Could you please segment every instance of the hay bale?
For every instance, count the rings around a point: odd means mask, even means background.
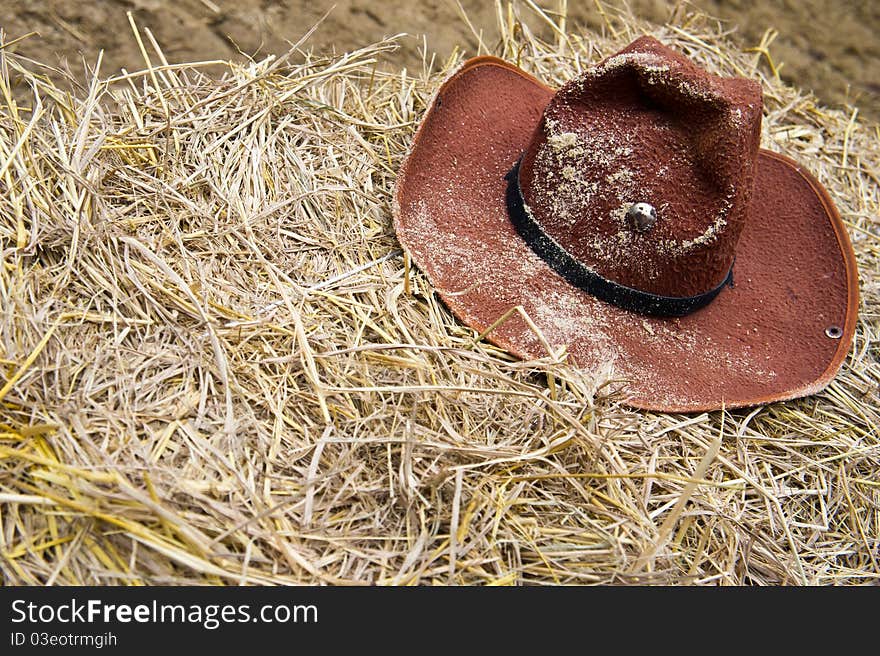
[[[737,52],[717,24],[692,14],[664,27],[608,14],[606,34],[567,34],[559,18],[512,9],[499,10],[502,38],[494,51],[555,85],[648,31],[713,71],[761,79],[766,103],[763,145],[805,161],[829,190],[850,230],[861,270],[862,312],[853,350],[836,381],[820,396],[758,409],[684,416],[631,411],[614,389],[612,372],[586,379],[561,360],[519,361],[479,340],[438,302],[424,276],[402,258],[390,222],[393,183],[427,99],[461,56],[414,73],[393,69],[393,39],[330,60],[310,54],[226,65],[223,77],[207,77],[198,64],[170,65],[152,42],[144,71],[90,79],[80,93],[66,94],[40,73],[40,65],[0,48],[0,241],[4,255],[0,278],[0,552],[5,584],[361,583],[394,584],[554,584],[558,583],[853,584],[877,581],[880,448],[878,441],[878,133],[849,110],[829,109],[778,80],[765,42],[757,52]],[[533,30],[549,23],[552,40],[544,43]]]

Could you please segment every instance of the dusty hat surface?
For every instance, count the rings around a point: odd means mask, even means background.
[[[555,91],[513,65],[491,56],[469,60],[441,86],[425,115],[396,185],[394,219],[398,239],[456,317],[481,333],[516,306],[521,306],[540,331],[540,336],[515,312],[486,338],[520,358],[537,358],[562,348],[584,373],[612,370],[631,406],[652,410],[686,412],[757,405],[814,394],[830,383],[847,354],[855,331],[858,297],[855,257],[844,226],[827,192],[811,174],[790,158],[759,148],[761,109],[760,86],[745,79],[712,76],[650,37],[643,37]]]

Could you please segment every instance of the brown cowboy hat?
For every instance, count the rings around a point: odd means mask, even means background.
[[[682,412],[749,406],[814,394],[824,388],[838,371],[854,336],[858,304],[857,269],[847,232],[826,190],[794,160],[759,148],[762,108],[761,86],[747,79],[715,77],[651,37],[643,37],[555,91],[521,70],[492,56],[470,59],[442,85],[426,113],[398,179],[394,211],[396,235],[454,314],[481,334],[519,305],[539,331],[516,312],[488,334],[488,340],[522,358],[537,358],[564,346],[572,363],[587,371],[612,368],[616,379],[626,381],[629,405],[646,409]]]

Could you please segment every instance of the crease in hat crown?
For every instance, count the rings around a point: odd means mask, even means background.
[[[519,187],[527,214],[553,242],[580,264],[607,281],[645,293],[668,297],[686,297],[703,294],[723,284],[734,264],[737,242],[746,217],[759,147],[762,106],[761,86],[747,79],[715,77],[651,37],[642,37],[620,52],[593,67],[561,87],[548,104],[519,166]],[[649,226],[634,226],[627,214],[640,202],[654,208],[656,216]]]

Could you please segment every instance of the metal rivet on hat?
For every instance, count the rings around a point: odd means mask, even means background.
[[[626,213],[626,217],[629,227],[638,232],[644,232],[650,230],[656,224],[657,218],[657,214],[655,208],[648,203],[642,202],[637,202],[630,207]]]
[[[832,339],[841,339],[843,332],[839,326],[833,325],[826,328],[825,332],[826,336]]]

